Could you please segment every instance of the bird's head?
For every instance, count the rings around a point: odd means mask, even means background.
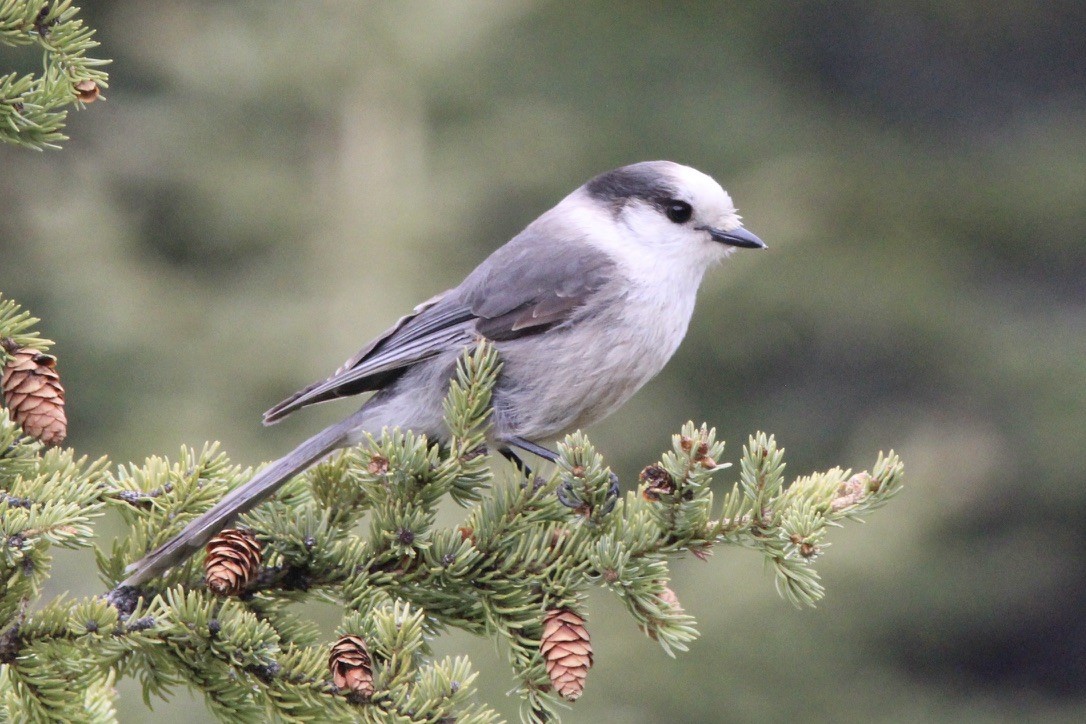
[[[613,234],[599,236],[614,254],[635,253],[647,259],[679,258],[703,266],[724,258],[736,248],[767,248],[759,238],[744,228],[728,193],[709,176],[690,167],[667,161],[651,161],[624,166],[597,176],[579,190],[592,206],[608,215],[613,225]]]

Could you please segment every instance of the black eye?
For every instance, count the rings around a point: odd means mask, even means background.
[[[692,208],[689,203],[679,200],[668,200],[665,204],[664,211],[669,220],[675,223],[680,224],[687,222],[692,217]]]

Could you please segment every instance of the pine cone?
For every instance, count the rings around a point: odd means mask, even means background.
[[[345,689],[358,696],[366,699],[371,698],[374,692],[372,668],[372,661],[364,640],[360,636],[344,635],[332,646],[329,658],[329,668],[332,674],[333,684],[341,690]]]
[[[227,529],[209,541],[206,547],[205,578],[207,587],[220,596],[234,596],[239,594],[256,575],[261,565],[261,544],[250,531],[236,529]]]
[[[4,366],[1,382],[4,404],[8,407],[10,418],[21,426],[26,434],[48,445],[59,445],[65,439],[67,423],[64,407],[64,391],[55,367],[57,358],[35,349],[19,347],[9,340],[4,340],[3,347],[12,356]]]
[[[582,617],[572,611],[564,609],[559,609],[548,612],[544,621],[542,638],[540,647],[551,682],[560,696],[569,701],[575,701],[582,695],[588,671],[593,662],[593,653],[588,633]]]

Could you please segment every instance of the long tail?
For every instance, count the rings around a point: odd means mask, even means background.
[[[258,473],[248,482],[232,491],[208,511],[193,521],[177,536],[126,568],[127,577],[119,586],[137,586],[162,573],[185,560],[205,546],[207,542],[236,518],[271,495],[290,479],[316,462],[335,449],[347,446],[353,439],[352,432],[360,426],[361,416],[359,412],[323,430],[301,444],[288,454],[272,463]]]

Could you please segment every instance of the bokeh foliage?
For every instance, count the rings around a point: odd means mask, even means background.
[[[593,685],[615,693],[611,700],[582,699],[568,721],[761,720],[803,715],[826,720],[1011,718],[1018,715],[1082,716],[1086,628],[1083,623],[1086,431],[1086,162],[1084,5],[1077,3],[757,2],[736,7],[712,3],[407,2],[397,4],[102,2],[83,9],[112,58],[110,102],[70,118],[65,152],[43,156],[0,147],[0,288],[45,318],[65,364],[73,445],[83,453],[126,460],[219,438],[245,465],[272,457],[345,410],[332,407],[264,431],[257,413],[298,385],[325,374],[417,301],[454,284],[492,249],[588,176],[625,162],[662,157],[690,163],[720,179],[771,251],[734,259],[707,279],[688,338],[668,370],[618,415],[589,432],[625,479],[688,417],[713,420],[724,439],[741,440],[749,429],[773,429],[800,470],[866,462],[869,451],[893,445],[910,464],[910,490],[876,526],[845,531],[821,569],[834,595],[815,612],[798,616],[763,586],[724,590],[693,561],[675,568],[674,588],[702,626],[703,638],[675,663],[632,636],[607,598],[588,602],[601,623]],[[484,680],[500,680],[501,661],[469,638],[448,652],[469,651]],[[727,572],[760,571],[754,556],[715,561]],[[87,565],[73,553],[56,565]]]

